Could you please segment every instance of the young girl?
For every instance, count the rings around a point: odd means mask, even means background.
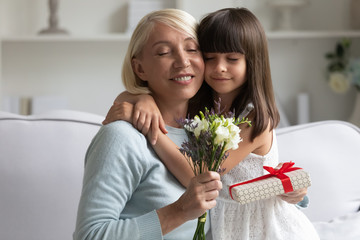
[[[220,191],[216,206],[210,211],[213,239],[300,239],[319,239],[315,230],[305,215],[292,204],[299,192],[295,192],[272,198],[241,205],[230,198],[228,186],[243,181],[258,177],[265,174],[262,166],[270,166],[274,167],[278,165],[278,153],[275,129],[279,121],[279,116],[275,103],[271,78],[266,36],[258,19],[249,11],[243,8],[228,8],[211,13],[201,21],[198,31],[199,44],[204,56],[205,66],[205,82],[193,102],[189,107],[192,115],[205,106],[212,108],[213,99],[221,99],[221,108],[227,111],[235,110],[235,113],[241,113],[250,102],[255,107],[248,116],[252,123],[252,127],[240,126],[243,140],[237,150],[230,151],[230,155],[224,163],[225,173],[222,177],[223,189]],[[162,160],[172,173],[186,186],[193,174],[185,159],[165,136],[160,134],[154,148]],[[150,126],[164,128],[163,124],[147,110],[142,107],[133,111],[133,104],[141,98],[144,106],[152,105],[144,102],[151,96],[133,96],[130,104],[125,103],[116,111],[114,106],[108,114],[106,122],[119,118],[117,111],[125,114],[121,118],[133,122],[139,130],[146,134]],[[118,100],[130,99],[128,94],[123,94]],[[124,112],[133,112],[132,120],[129,114]]]

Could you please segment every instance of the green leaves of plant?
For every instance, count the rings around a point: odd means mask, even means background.
[[[348,63],[348,57],[349,51],[351,44],[351,40],[347,39],[344,39],[336,43],[335,47],[334,52],[329,52],[325,54],[325,58],[329,60],[328,69],[329,72],[334,72],[339,71],[337,72],[345,71],[346,67]]]

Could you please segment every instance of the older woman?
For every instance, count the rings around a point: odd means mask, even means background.
[[[193,178],[186,191],[162,163],[158,158],[144,136],[130,124],[124,121],[117,121],[102,127],[91,143],[86,156],[83,188],[80,200],[74,239],[177,239],[191,239],[196,227],[196,221],[189,221],[198,217],[217,204],[215,200],[221,187],[220,176],[214,172],[208,172]],[[198,47],[196,36],[196,20],[188,14],[180,10],[168,9],[154,12],[147,15],[139,23],[132,36],[123,67],[123,80],[128,91],[132,93],[147,93],[151,92],[167,125],[168,136],[179,145],[186,137],[185,132],[180,128],[175,120],[186,116],[188,101],[199,89],[203,81],[204,63]]]

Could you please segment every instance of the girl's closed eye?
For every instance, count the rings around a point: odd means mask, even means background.
[[[209,54],[203,54],[203,57],[204,61],[208,61],[214,59],[214,56],[213,56]]]
[[[229,54],[227,57],[228,60],[230,61],[234,61],[234,62],[239,60],[244,57],[244,55],[240,53],[231,53],[233,54]]]
[[[238,58],[230,58],[229,56],[228,60],[231,61],[238,61],[240,59]]]

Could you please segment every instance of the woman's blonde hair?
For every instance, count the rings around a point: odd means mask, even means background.
[[[156,23],[162,23],[188,35],[195,39],[197,42],[197,22],[195,18],[186,12],[178,9],[164,9],[149,13],[140,20],[132,35],[128,48],[127,52],[124,59],[122,71],[122,80],[125,87],[127,91],[133,94],[149,94],[150,92],[146,82],[141,80],[134,72],[132,66],[132,59],[140,55],[146,43],[155,24]]]

